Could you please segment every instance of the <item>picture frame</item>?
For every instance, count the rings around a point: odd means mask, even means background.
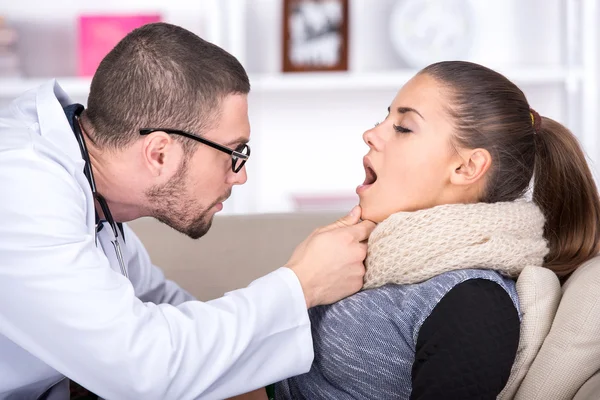
[[[283,55],[282,63],[284,72],[339,71],[348,71],[348,62],[349,0],[283,0]]]

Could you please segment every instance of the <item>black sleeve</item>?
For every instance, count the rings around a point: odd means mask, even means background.
[[[495,399],[507,382],[518,347],[520,323],[517,311],[507,292],[497,283],[483,279],[472,279],[464,282],[456,286],[445,295],[422,325],[417,340],[415,359],[412,369],[412,388],[411,399],[417,400],[432,399]]]

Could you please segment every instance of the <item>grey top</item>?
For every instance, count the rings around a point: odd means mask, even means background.
[[[389,285],[360,292],[333,305],[318,307],[310,310],[315,357],[311,370],[307,373],[276,384],[276,399],[334,399],[338,400],[353,399],[409,399],[412,390],[411,373],[414,364],[418,336],[422,325],[442,298],[457,285],[472,279],[485,279],[496,283],[508,293],[515,307],[519,310],[515,282],[491,270],[466,269],[444,273],[422,283],[407,285]]]

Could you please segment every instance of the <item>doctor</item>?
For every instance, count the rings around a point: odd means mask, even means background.
[[[286,266],[220,299],[202,304],[165,277],[151,262],[139,239],[123,222],[150,215],[194,239],[203,236],[234,186],[246,182],[245,164],[250,157],[247,97],[250,87],[245,70],[232,55],[181,28],[166,24],[152,24],[133,31],[105,57],[93,79],[87,109],[73,103],[53,80],[15,100],[0,113],[0,399],[68,399],[68,378],[106,399],[224,399],[309,370],[313,355],[307,308],[336,301],[359,290],[364,272],[365,240],[375,225],[359,221],[360,210],[312,234],[295,250]],[[295,152],[291,137],[290,147],[279,150],[288,154],[290,162],[307,162]]]

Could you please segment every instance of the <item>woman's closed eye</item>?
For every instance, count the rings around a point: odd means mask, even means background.
[[[410,133],[413,131],[400,125],[395,125],[394,123],[393,127],[396,132],[403,133]]]
[[[397,125],[393,124],[393,127],[396,132],[403,133],[412,133],[412,130],[411,130],[400,125]],[[380,123],[381,122],[376,122],[373,127],[377,127]]]

